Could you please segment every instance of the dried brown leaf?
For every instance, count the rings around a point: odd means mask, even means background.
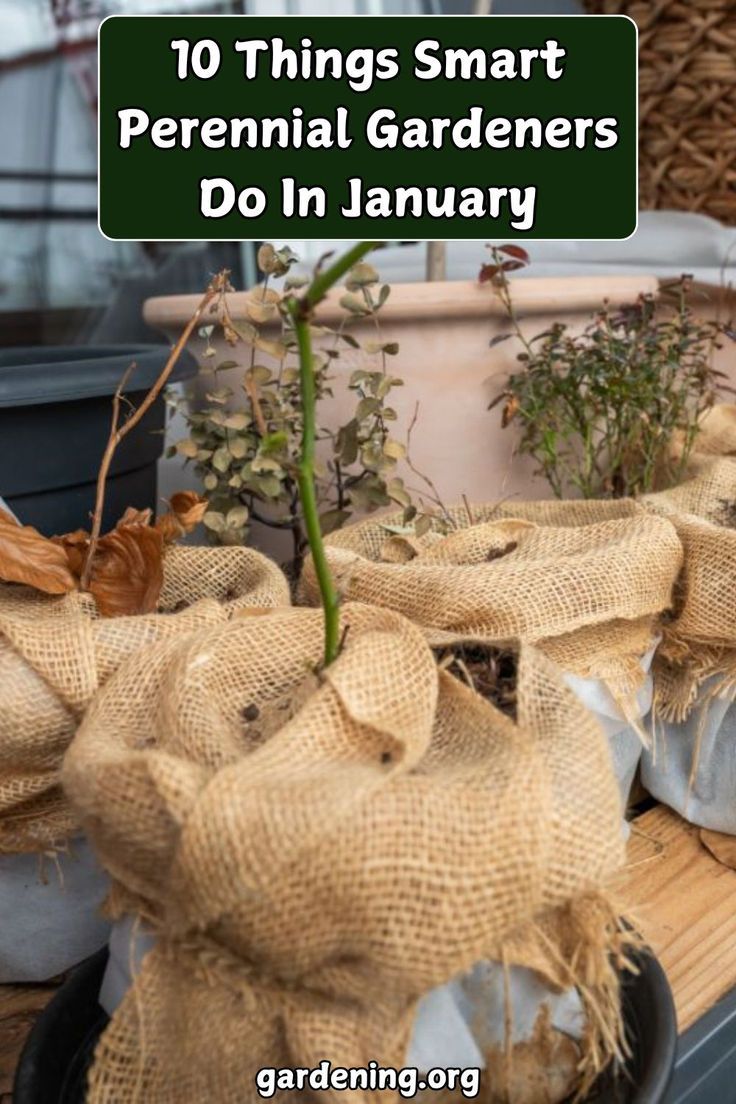
[[[131,507],[127,507],[123,515],[116,524],[115,528],[119,528],[132,525],[141,525],[146,526],[150,524],[154,512],[149,508],[141,510]]]
[[[0,508],[0,580],[27,585],[48,594],[62,594],[76,589],[77,581],[70,569],[65,550],[53,541],[43,536],[31,526],[21,526],[7,513]]]
[[[101,615],[107,617],[153,612],[157,605],[163,581],[163,557],[164,539],[159,529],[141,525],[125,525],[100,538],[94,557],[89,587]]]
[[[513,419],[518,411],[520,404],[517,396],[511,394],[508,398],[502,412],[502,421],[501,419],[502,428],[506,428]]]
[[[89,533],[85,530],[79,529],[72,532],[51,538],[53,543],[63,548],[66,555],[69,568],[73,575],[79,578],[83,569],[89,542]]]
[[[172,494],[169,504],[172,510],[157,520],[155,527],[161,534],[165,543],[173,543],[186,534],[192,532],[197,525],[201,523],[208,508],[208,501],[193,491],[183,491]]]
[[[160,533],[164,543],[166,545],[175,543],[181,539],[185,532],[183,527],[174,513],[170,512],[158,518],[155,524],[156,531]]]
[[[736,837],[712,830],[700,828],[700,840],[715,858],[723,865],[732,869],[736,870]]]
[[[169,505],[187,532],[192,531],[201,521],[208,508],[208,500],[193,491],[183,491],[172,494]]]

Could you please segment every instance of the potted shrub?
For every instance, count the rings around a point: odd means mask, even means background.
[[[394,610],[339,602],[321,535],[314,484],[315,400],[311,320],[321,296],[360,256],[352,252],[316,277],[304,294],[286,301],[299,345],[304,431],[297,476],[321,609],[272,610],[132,655],[96,697],[66,757],[64,783],[115,882],[114,906],[143,916],[157,938],[95,1050],[87,1099],[188,1099],[256,1099],[257,1070],[321,1069],[324,1057],[343,1068],[402,1066],[418,997],[485,958],[534,967],[554,986],[575,990],[586,1021],[568,1087],[585,1092],[618,1048],[620,1012],[618,975],[628,940],[604,892],[604,880],[620,860],[619,797],[599,728],[562,680],[555,664],[538,650],[522,643],[515,677],[515,718],[508,717],[481,693],[438,665],[420,629]],[[273,1089],[297,1088],[305,1099],[317,1085],[277,1083]],[[370,1099],[370,1085],[355,1098]]]
[[[188,423],[189,435],[169,451],[192,462],[210,506],[205,521],[211,540],[231,546],[252,537],[259,546],[288,562],[297,578],[308,539],[296,472],[300,453],[303,416],[298,365],[298,345],[293,322],[284,304],[307,281],[291,272],[296,258],[288,248],[277,251],[264,244],[257,254],[264,282],[244,297],[231,294],[219,301],[216,314],[199,332],[206,342],[200,379],[207,382],[204,396],[194,404],[182,399],[176,404]],[[383,339],[379,318],[391,291],[371,265],[363,262],[349,270],[339,324],[318,327],[319,351],[314,353],[317,457],[315,471],[320,524],[323,533],[338,528],[354,515],[390,505],[408,505],[412,499],[396,467],[407,451],[397,436],[394,395],[404,381],[393,374],[392,363],[398,351],[396,344]],[[334,392],[346,390],[352,401],[348,416],[338,424],[323,423],[324,407]],[[353,332],[355,319],[371,322],[371,340],[360,344]],[[235,315],[232,301],[244,304],[245,318]],[[228,353],[219,352],[224,341]]]
[[[622,308],[606,302],[581,334],[570,333],[565,323],[556,321],[543,332],[527,337],[519,325],[516,304],[505,272],[527,262],[526,254],[512,245],[493,251],[492,262],[481,269],[481,279],[494,285],[507,313],[511,332],[523,349],[517,355],[517,366],[491,405],[503,402],[501,425],[519,427],[518,451],[532,458],[556,497],[623,498],[651,492],[657,486],[669,486],[681,481],[705,415],[713,405],[724,374],[714,368],[714,355],[727,328],[715,320],[698,318],[690,305],[691,281],[687,276],[668,284],[657,301],[652,295],[642,295]]]
[[[151,511],[129,508],[111,531],[101,535],[108,472],[114,469],[115,449],[147,416],[176,362],[176,350],[139,406],[122,417],[123,382],[114,393],[112,424],[98,478],[97,501],[90,533],[80,530],[50,539],[0,509],[0,660],[4,706],[0,723],[3,768],[0,783],[0,914],[3,920],[0,981],[41,981],[76,963],[105,941],[106,929],[96,913],[107,882],[80,834],[78,822],[61,790],[59,775],[62,757],[90,701],[117,666],[137,649],[222,620],[245,608],[289,603],[288,586],[276,567],[253,550],[180,548],[173,543],[200,522],[207,506],[195,493],[172,495],[170,511],[153,524]],[[45,872],[38,862],[45,857]]]
[[[544,483],[535,481],[532,463],[515,459],[512,439],[495,433],[484,408],[497,390],[497,380],[514,364],[512,343],[495,343],[509,329],[505,309],[494,287],[471,279],[395,284],[380,311],[382,342],[400,348],[389,367],[406,384],[391,394],[390,406],[396,411],[395,435],[403,442],[420,406],[411,436],[411,458],[416,468],[428,476],[448,501],[459,501],[463,495],[480,502],[513,495],[547,494]],[[640,293],[656,295],[658,283],[654,276],[530,277],[514,282],[514,296],[522,329],[529,337],[548,328],[551,322],[567,322],[574,331],[582,329],[592,313],[607,299],[613,308],[635,301]],[[195,299],[190,296],[169,296],[147,300],[144,310],[145,321],[174,341],[191,315]],[[237,362],[237,366],[220,374],[220,384],[239,394],[250,353],[236,357],[220,331],[210,339],[192,339],[188,347],[204,368],[210,361],[203,356],[208,347],[216,349],[215,362]],[[342,378],[320,402],[320,425],[336,428],[348,424],[355,411],[355,392],[348,387],[349,374],[340,372]],[[316,316],[319,325],[337,329],[344,320],[343,290],[333,290],[320,303]],[[364,345],[376,340],[374,316],[355,314],[348,332]],[[231,295],[229,305],[234,321],[251,323],[252,291]],[[205,376],[193,389],[192,411],[208,406],[209,382]],[[359,350],[344,350],[340,360],[357,371],[367,366]],[[289,551],[287,542],[277,545],[255,525],[253,537],[259,542],[269,538],[268,550],[277,548],[282,557]],[[396,469],[408,487],[422,487],[403,460]],[[276,375],[279,363],[264,350],[257,360]]]

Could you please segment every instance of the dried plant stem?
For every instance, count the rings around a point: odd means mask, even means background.
[[[141,403],[120,426],[119,424],[120,408],[124,389],[134,366],[128,368],[116,390],[113,400],[113,412],[110,434],[101,462],[97,480],[96,497],[89,544],[80,583],[81,590],[88,589],[92,565],[101,531],[107,476],[117,447],[124,438],[141,420],[157,399],[169,378],[194,329],[201,323],[203,315],[210,303],[224,292],[228,285],[228,271],[224,270],[212,280],[195,312],[172,349],[165,365],[157,379]]]
[[[453,519],[443,501],[435,484],[431,478],[416,468],[411,458],[411,441],[413,432],[419,418],[419,404],[417,400],[411,421],[407,431],[406,440],[406,451],[405,462],[414,475],[424,482],[431,492],[429,498],[439,508],[446,523],[452,528],[456,527]]]
[[[303,425],[301,455],[297,473],[297,478],[305,528],[320,592],[324,616],[324,667],[328,666],[337,658],[340,648],[339,596],[330,572],[325,552],[320,523],[314,470],[316,438],[316,393],[311,330],[311,320],[313,309],[324,297],[333,285],[379,243],[359,242],[328,268],[317,274],[302,297],[291,297],[286,304],[298,342]]]

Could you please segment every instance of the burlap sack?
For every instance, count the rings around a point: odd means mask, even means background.
[[[128,912],[134,904],[159,938],[97,1048],[87,1099],[92,1102],[255,1102],[255,1072],[262,1067],[316,1067],[325,1058],[338,1067],[401,1066],[417,1000],[424,992],[484,958],[529,959],[556,982],[582,984],[583,999],[594,1012],[581,1071],[589,1074],[608,1052],[619,1009],[610,950],[617,944],[616,921],[600,885],[622,857],[618,797],[603,736],[544,655],[523,646],[519,665],[517,725],[437,666],[418,628],[390,611],[349,604],[342,609],[347,632],[343,652],[318,683],[310,673],[322,656],[322,612],[298,608],[241,619],[181,641],[163,641],[130,658],[96,697],[66,757],[63,782],[98,852],[116,881],[118,904]],[[302,1092],[295,1098],[357,1104],[395,1099],[394,1092]]]
[[[400,524],[400,516],[372,518],[328,537],[327,557],[343,596],[400,611],[422,628],[432,646],[473,642],[502,646],[515,639],[535,644],[566,671],[582,677],[603,679],[618,699],[627,700],[646,678],[639,661],[652,644],[655,617],[670,605],[672,588],[682,562],[681,547],[673,527],[666,521],[646,515],[634,501],[572,501],[505,504],[501,507],[459,508],[451,512],[456,529],[443,538],[435,531],[420,539],[390,531]],[[313,565],[306,561],[300,597],[311,605],[318,597]]]
[[[684,462],[683,478],[698,473],[707,461],[712,460],[716,457],[736,457],[736,404],[715,404],[705,411],[699,421],[697,434],[694,440],[688,457]],[[672,436],[668,449],[668,471],[676,470],[678,463],[683,462],[683,454],[686,437],[682,431],[676,431]]]
[[[172,547],[166,557],[160,613],[142,616],[99,619],[91,596],[76,593],[53,598],[22,587],[0,584],[0,853],[43,850],[63,841],[74,829],[75,822],[59,785],[60,761],[81,718],[97,690],[128,655],[153,640],[180,636],[194,628],[220,623],[240,611],[289,603],[288,585],[277,567],[252,549]]]
[[[644,506],[669,518],[676,529],[684,550],[684,566],[677,587],[673,616],[662,624],[662,640],[654,662],[653,742],[642,758],[641,778],[646,788],[692,823],[723,832],[736,832],[736,749],[732,700],[736,692],[736,610],[733,599],[736,581],[736,460],[711,458],[697,466],[697,473],[673,489],[643,498]]]
[[[729,691],[736,675],[736,607],[732,599],[736,580],[736,460],[724,459],[710,460],[698,473],[671,490],[642,497],[641,502],[646,508],[668,519],[676,530],[684,551],[683,569],[676,590],[673,616],[662,623],[662,640],[655,659],[655,712],[670,721],[684,721],[694,706],[699,688],[704,681],[716,675],[721,677],[723,693]]]

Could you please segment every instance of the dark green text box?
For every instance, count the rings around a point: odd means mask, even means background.
[[[636,228],[636,27],[627,17],[207,17],[119,16],[106,19],[100,29],[100,228],[109,238],[141,240],[226,239],[461,239],[466,238],[615,239],[628,237]],[[191,148],[156,148],[148,128],[125,149],[119,148],[119,111],[136,108],[145,111],[152,124],[163,117],[206,119],[293,117],[294,108],[302,108],[304,122],[318,116],[334,121],[339,106],[348,110],[349,149],[206,148],[195,126]],[[398,50],[400,74],[360,92],[351,90],[346,79],[273,79],[265,52],[253,80],[244,76],[244,57],[233,49],[235,40],[277,38],[297,51],[306,37],[315,48]],[[461,120],[479,108],[484,128],[490,118],[511,119],[514,135],[520,119],[539,119],[545,131],[542,148],[455,148],[445,136],[443,148],[373,149],[365,136],[366,121],[381,108],[394,110],[399,128],[409,118]],[[439,42],[438,58],[448,47],[488,51],[543,47],[553,39],[566,51],[563,76],[552,81],[538,58],[528,79],[419,79],[413,74],[415,45],[426,38]],[[429,213],[349,218],[340,209],[350,205],[349,179],[360,179],[361,201],[379,186],[392,201],[397,188],[417,187],[424,203],[431,187],[441,203],[454,187],[455,213],[432,218]],[[266,208],[258,217],[244,217],[236,207],[222,217],[206,218],[200,211],[200,180],[217,177],[229,179],[237,196],[245,188],[262,189]],[[590,129],[582,132],[583,147],[553,148],[547,142],[550,119],[616,119],[617,142],[608,148],[595,148]],[[219,68],[211,78],[177,77],[177,55],[170,41],[214,39],[222,51]],[[284,178],[292,178],[299,187],[325,189],[326,210],[323,217],[287,217],[282,208]],[[536,188],[533,226],[523,229],[503,196],[492,218],[489,188]],[[458,212],[463,189],[473,189],[473,201]],[[215,206],[225,193],[215,192]]]

